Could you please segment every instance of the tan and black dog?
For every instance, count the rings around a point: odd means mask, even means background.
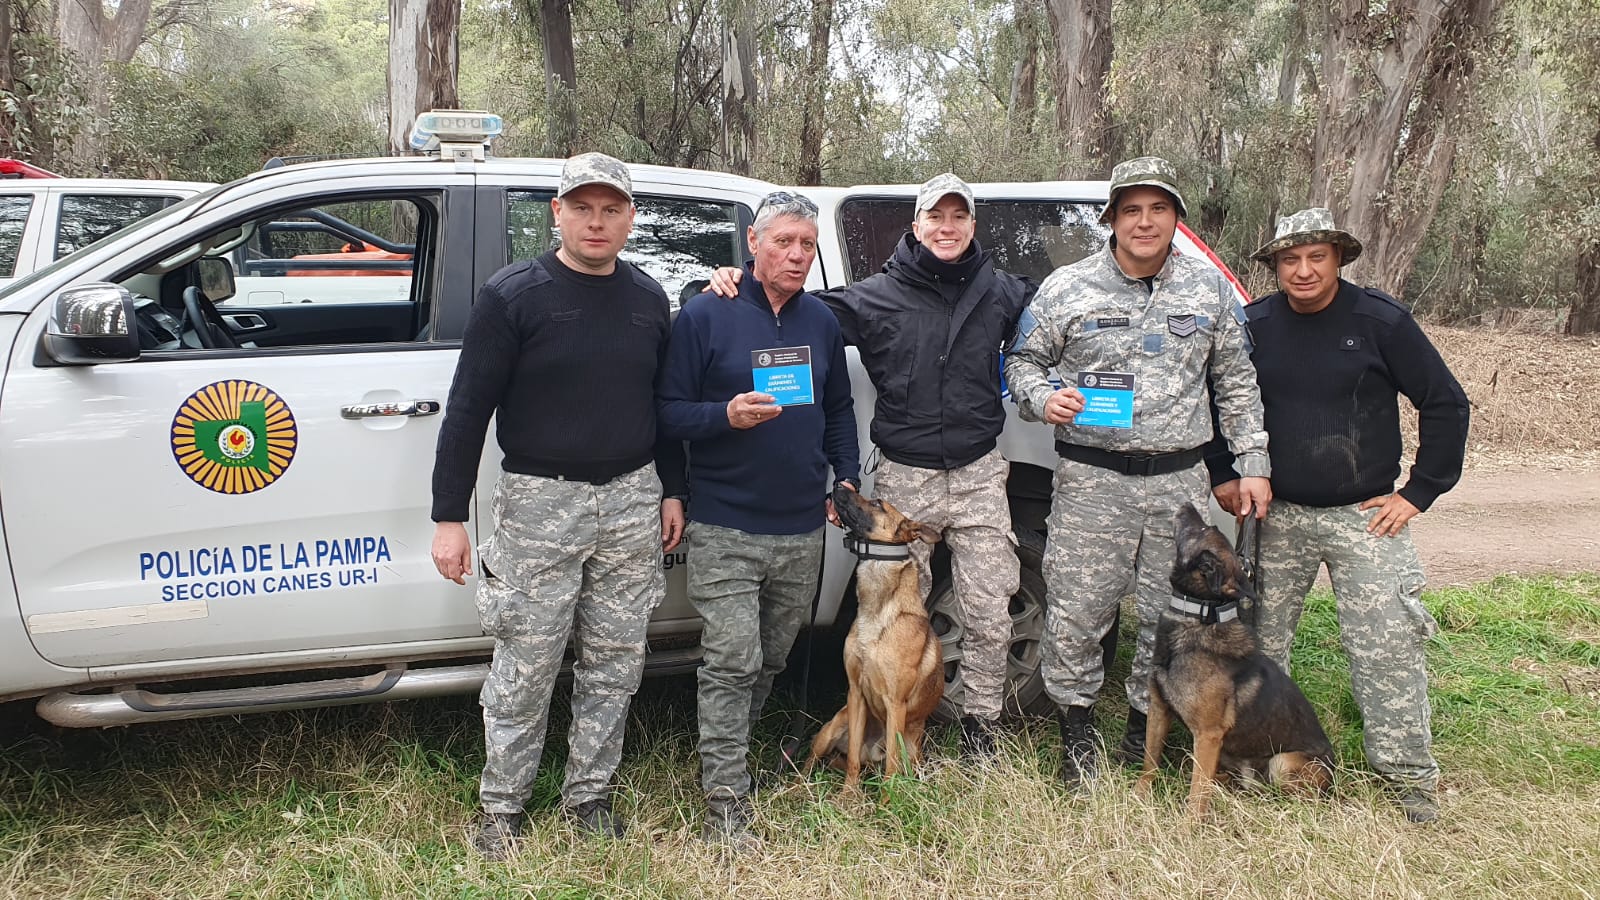
[[[1143,773],[1136,787],[1148,794],[1174,713],[1194,735],[1194,765],[1188,804],[1191,816],[1201,819],[1208,809],[1213,782],[1230,777],[1276,784],[1291,792],[1304,795],[1326,792],[1332,784],[1334,758],[1331,744],[1305,695],[1274,661],[1262,653],[1253,629],[1238,618],[1238,600],[1257,601],[1238,557],[1220,531],[1208,524],[1196,508],[1186,503],[1175,516],[1176,562],[1169,582],[1176,593],[1157,625]]]
[[[935,529],[908,519],[887,502],[867,498],[843,487],[834,489],[833,502],[847,534],[846,543],[859,558],[856,570],[857,615],[844,644],[844,661],[848,682],[847,704],[817,734],[804,772],[808,774],[819,761],[836,767],[843,758],[846,789],[857,788],[863,761],[882,764],[886,775],[901,772],[901,746],[911,767],[919,763],[926,720],[941,700],[944,683],[940,642],[931,626],[908,545],[918,540],[934,544],[941,538]]]

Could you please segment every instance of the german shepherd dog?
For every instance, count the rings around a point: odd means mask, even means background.
[[[941,538],[937,530],[906,518],[890,504],[841,487],[834,490],[832,500],[847,534],[846,543],[859,558],[856,569],[857,617],[845,640],[844,661],[848,682],[847,704],[816,735],[804,772],[807,776],[819,761],[836,767],[843,757],[846,789],[858,788],[863,760],[881,764],[886,775],[901,772],[901,747],[911,767],[920,762],[925,723],[941,699],[944,684],[940,643],[930,624],[908,545],[914,541],[936,542]]]
[[[1170,582],[1176,593],[1157,625],[1143,770],[1136,790],[1148,795],[1174,713],[1194,735],[1194,764],[1187,810],[1195,820],[1206,816],[1214,782],[1232,777],[1247,781],[1268,781],[1301,796],[1325,792],[1332,786],[1333,748],[1306,697],[1281,668],[1261,651],[1253,629],[1238,619],[1238,600],[1258,602],[1238,558],[1223,535],[1192,505],[1186,504],[1175,514],[1176,559]]]

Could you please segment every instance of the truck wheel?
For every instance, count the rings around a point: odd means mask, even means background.
[[[1045,692],[1039,667],[1045,620],[1046,588],[1041,569],[1046,538],[1040,532],[1018,527],[1016,552],[1021,562],[1019,588],[1010,601],[1012,633],[1008,650],[1004,715],[1010,717],[1052,713],[1055,707]],[[932,716],[936,721],[953,722],[960,718],[964,689],[959,664],[961,657],[960,645],[965,628],[947,566],[936,566],[934,583],[927,604],[932,625],[941,642],[945,676],[944,697]]]

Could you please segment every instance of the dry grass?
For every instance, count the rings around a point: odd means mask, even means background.
[[[1014,734],[998,766],[970,770],[951,763],[953,736],[945,735],[921,781],[898,779],[868,791],[870,799],[840,798],[835,777],[781,781],[758,800],[763,851],[735,859],[699,842],[691,678],[652,679],[635,705],[619,795],[635,827],[619,844],[582,840],[552,813],[561,764],[561,721],[534,796],[535,819],[523,853],[510,864],[485,864],[464,844],[482,755],[477,709],[470,698],[93,732],[54,732],[12,716],[0,760],[0,897],[723,897],[747,900],[771,897],[1593,897],[1600,882],[1600,701],[1572,677],[1600,665],[1600,647],[1580,637],[1600,625],[1600,577],[1570,579],[1512,580],[1427,595],[1444,631],[1430,650],[1437,749],[1446,772],[1443,823],[1433,828],[1408,827],[1361,770],[1360,731],[1352,706],[1328,596],[1314,595],[1295,650],[1296,670],[1346,765],[1333,800],[1303,804],[1270,794],[1221,795],[1209,824],[1191,827],[1182,817],[1184,774],[1168,771],[1148,803],[1131,795],[1131,775],[1114,770],[1088,798],[1069,798],[1054,786],[1055,729],[1036,721]],[[1108,699],[1101,724],[1114,735],[1121,711]],[[768,727],[760,749],[770,757],[776,736]],[[812,706],[821,716],[837,698],[826,696]]]
[[[1568,465],[1590,467],[1600,460],[1600,347],[1600,339],[1553,334],[1429,325],[1425,329],[1463,386],[1474,407],[1469,449],[1472,455],[1506,455],[1532,451],[1559,464],[1564,457]],[[1407,415],[1404,423],[1408,444],[1414,441],[1415,418]]]

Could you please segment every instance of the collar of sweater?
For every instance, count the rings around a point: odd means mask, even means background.
[[[928,284],[961,284],[969,281],[977,275],[990,257],[975,238],[965,254],[955,261],[948,262],[942,261],[916,239],[914,233],[906,232],[885,269],[910,281]]]
[[[738,285],[738,295],[741,299],[754,305],[768,313],[778,315],[794,306],[794,300],[807,292],[803,286],[787,298],[777,313],[773,313],[771,302],[767,294],[764,284],[757,279],[753,270],[753,261],[746,261],[743,265],[744,274]]]

